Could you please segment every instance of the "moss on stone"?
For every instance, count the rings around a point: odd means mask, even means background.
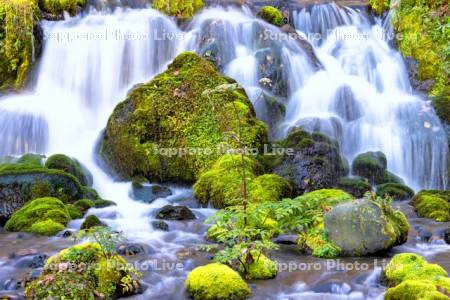
[[[28,153],[23,155],[17,160],[17,162],[15,163],[21,164],[32,165],[38,167],[42,167],[43,165],[43,156],[38,154]]]
[[[82,230],[89,229],[93,227],[105,226],[105,225],[97,216],[93,215],[88,215],[85,220],[81,225],[80,229]]]
[[[385,295],[384,299],[387,300],[448,300],[449,297],[439,292],[436,286],[433,282],[426,280],[406,280],[395,287],[388,289]]]
[[[53,15],[59,15],[63,13],[63,12],[67,12],[71,15],[74,15],[86,5],[86,0],[42,0],[40,1],[39,2],[40,8],[44,11]]]
[[[97,208],[102,208],[110,206],[114,206],[117,205],[114,201],[101,199],[96,199],[98,200],[94,201],[94,207]]]
[[[353,160],[352,165],[352,170],[354,174],[368,179],[371,183],[375,183],[379,184],[384,182],[384,174],[386,170],[387,166],[387,161],[386,157],[383,152],[368,152],[360,154]]]
[[[191,52],[186,52],[181,54],[171,63],[166,71],[158,75],[151,81],[134,88],[129,94],[126,100],[117,106],[109,120],[101,147],[101,155],[120,176],[129,179],[146,177],[149,181],[195,182],[203,171],[207,171],[226,149],[237,149],[237,142],[231,137],[232,133],[239,136],[244,146],[253,149],[261,149],[267,141],[267,126],[256,118],[252,105],[243,89],[229,78],[221,75],[211,63]]]
[[[83,171],[81,166],[79,162],[63,154],[54,154],[47,159],[45,163],[45,167],[49,169],[54,169],[63,171],[70,174],[74,176],[79,180],[80,184],[84,186],[88,185],[89,181]]]
[[[76,219],[80,219],[82,218],[84,213],[82,211],[79,207],[72,205],[74,204],[68,204],[70,205],[66,205],[67,210],[71,218],[71,219],[75,220]]]
[[[245,273],[245,277],[252,280],[259,279],[270,279],[276,277],[278,271],[278,267],[277,263],[267,257],[259,251],[253,250],[250,255],[251,255],[251,263],[246,263],[245,267],[241,264],[240,271]]]
[[[371,191],[371,186],[367,181],[367,180],[361,177],[352,178],[346,177],[344,177],[339,179],[338,183],[338,187],[343,190],[358,198],[359,198],[363,197],[366,192]]]
[[[257,14],[258,17],[273,25],[278,26],[279,26],[283,25],[283,16],[280,10],[272,6],[263,6]]]
[[[375,14],[381,15],[386,11],[389,9],[390,4],[390,0],[369,0],[369,4],[371,9],[377,13]]]
[[[405,200],[409,199],[414,196],[414,192],[412,189],[405,185],[396,183],[385,183],[387,184],[382,184],[377,186],[377,195],[384,198],[388,196],[395,200]]]
[[[332,243],[326,236],[324,230],[321,229],[317,230],[313,230],[303,235],[301,239],[299,239],[298,244],[301,249],[309,249],[312,255],[316,257],[323,258],[335,258],[339,256],[341,252],[340,248]]]
[[[59,199],[48,197],[46,198],[42,198],[36,199],[30,202],[13,214],[4,227],[9,231],[21,231],[47,235],[52,235],[64,228],[71,219],[66,207]],[[61,226],[58,226],[54,223],[57,223]]]
[[[194,186],[194,194],[201,204],[206,204],[211,201],[214,207],[221,208],[241,204],[243,200],[242,164],[241,155],[227,155],[223,156],[214,164],[210,170],[202,174]],[[285,197],[289,197],[292,191],[290,184],[284,179],[274,174],[266,174],[258,176],[263,169],[256,159],[246,156],[244,160],[246,167],[247,191],[250,202],[254,203],[280,200]]]
[[[204,4],[202,0],[153,0],[152,7],[170,16],[174,16],[180,19],[188,19],[192,18],[195,13],[203,8]]]
[[[80,209],[83,213],[87,212],[90,208],[95,207],[95,202],[89,199],[82,199],[73,203],[74,206]]]
[[[442,222],[450,221],[450,191],[428,190],[423,190],[416,194],[413,198],[411,202],[415,208],[419,216],[434,219],[435,221]]]
[[[242,279],[239,274],[226,265],[216,263],[212,263],[207,265],[195,268],[187,277],[185,283],[187,290],[193,299],[198,300],[214,300],[218,299],[229,300],[235,299],[237,300],[249,298],[251,292],[248,286]]]
[[[34,58],[35,42],[33,33],[36,25],[40,18],[40,14],[35,1],[29,0],[0,0],[0,91],[5,90],[17,90],[23,87],[25,83],[27,75]]]

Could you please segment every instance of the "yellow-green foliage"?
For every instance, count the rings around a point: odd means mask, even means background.
[[[182,19],[188,19],[192,17],[196,12],[203,8],[204,4],[202,0],[154,0],[152,6],[156,9],[168,15],[176,17]]]
[[[34,233],[44,235],[53,235],[62,230],[67,223],[71,220],[69,213],[63,203],[59,199],[48,197],[46,198],[41,198],[33,200],[14,213],[5,225],[5,228],[10,231],[21,231]]]
[[[127,178],[145,177],[150,180],[194,182],[202,171],[207,171],[222,153],[218,149],[228,148],[237,149],[237,144],[231,133],[240,136],[244,146],[254,149],[262,149],[262,145],[267,142],[267,126],[256,118],[252,105],[242,88],[227,77],[221,75],[211,63],[191,52],[186,52],[179,55],[165,71],[146,84],[142,84],[131,91],[127,99],[116,107],[108,122],[104,139],[101,148],[102,155],[121,176]],[[185,154],[181,151],[191,151]]]
[[[111,255],[109,258],[105,257],[99,244],[95,243],[83,243],[63,250],[54,256],[50,257],[45,266],[42,275],[27,285],[25,292],[27,299],[76,299],[81,300],[92,299],[96,299],[99,294],[103,295],[102,298],[111,299],[119,295],[127,295],[123,291],[123,285],[128,282],[128,278],[135,278],[139,275],[120,255]]]
[[[214,164],[210,170],[202,174],[194,186],[194,194],[201,203],[205,204],[212,200],[213,207],[220,208],[241,204],[243,200],[242,163],[241,156],[236,154],[232,155],[227,155],[223,156]],[[261,167],[253,157],[246,156],[244,160],[245,164],[248,196],[250,201],[255,203],[259,202],[274,201],[290,196],[292,190],[290,185],[285,179],[273,174],[258,175],[261,171]]]
[[[34,41],[33,30],[40,17],[35,1],[31,0],[0,0],[0,90],[15,90],[20,89],[24,85],[27,73],[33,60],[35,39]]]
[[[277,263],[268,258],[260,252],[252,249],[251,254],[251,262],[245,264],[245,268],[241,263],[240,271],[245,273],[246,279],[270,279],[276,277],[278,271],[278,267]]]
[[[443,290],[447,295],[450,291],[450,280],[445,270],[437,264],[430,264],[422,257],[413,253],[402,253],[394,256],[386,268],[384,275],[386,283],[392,288],[388,289],[385,299],[389,300],[430,299],[448,299],[448,297],[441,293]]]
[[[378,14],[380,15],[384,13],[385,11],[389,9],[390,0],[369,0],[369,4],[372,9]]]
[[[65,11],[72,15],[76,14],[77,10],[80,8],[84,7],[86,4],[86,0],[42,0],[38,3],[40,3],[40,8],[44,11],[51,14],[57,15],[62,13]]]
[[[245,299],[250,296],[250,289],[237,272],[225,265],[217,263],[212,263],[207,265],[195,268],[188,276],[185,282],[187,290],[193,299],[198,300],[215,300],[219,299],[224,300],[236,300]]]
[[[415,208],[419,216],[434,219],[435,221],[442,222],[450,221],[450,191],[428,190],[423,190],[414,196],[412,200],[412,204]]]
[[[430,93],[433,97],[433,104],[440,118],[449,122],[450,110],[450,48],[448,42],[450,39],[450,19],[448,15],[448,1],[401,0],[393,18],[394,29],[402,35],[398,40],[399,49],[404,56],[413,58],[419,63],[418,78],[421,80],[434,79],[435,83]]]
[[[257,16],[270,23],[276,26],[282,26],[283,16],[280,10],[272,6],[263,6],[257,14]]]

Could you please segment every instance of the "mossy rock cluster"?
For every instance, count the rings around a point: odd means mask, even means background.
[[[33,200],[17,211],[12,216],[5,225],[5,229],[9,231],[17,231],[28,232],[43,235],[53,235],[64,229],[64,228],[71,219],[69,212],[63,202],[55,198],[48,197],[46,198],[41,198]]]
[[[153,0],[152,5],[153,8],[158,10],[165,14],[170,16],[174,16],[182,20],[189,19],[193,17],[195,13],[196,13],[204,7],[204,2],[201,0]]]
[[[384,280],[390,288],[386,291],[385,300],[401,300],[436,299],[449,299],[450,289],[450,280],[446,271],[440,266],[436,264],[430,264],[422,256],[412,253],[402,253],[394,256],[384,271]]]
[[[433,219],[439,222],[445,222],[450,221],[450,191],[430,190],[422,190],[414,196],[411,202],[417,212],[419,216]]]
[[[215,208],[224,208],[230,206],[242,204],[244,199],[243,194],[243,185],[242,160],[240,155],[227,155],[223,156],[213,165],[211,169],[201,174],[194,186],[194,195],[201,204],[206,205],[210,201]],[[244,157],[245,171],[245,176],[247,180],[247,190],[248,198],[251,203],[260,203],[270,201],[276,201],[291,195],[292,189],[288,181],[274,174],[262,174],[262,167],[254,157],[250,156]]]
[[[246,148],[260,150],[267,141],[267,126],[256,118],[252,105],[243,89],[231,79],[220,74],[211,63],[191,52],[186,52],[181,54],[169,65],[168,69],[149,82],[135,87],[129,94],[126,100],[118,105],[109,119],[101,146],[101,155],[119,176],[126,179],[140,179],[145,178],[150,181],[195,182],[201,173],[209,169],[226,150],[237,149],[236,135]]]
[[[433,84],[429,94],[432,98],[432,103],[439,117],[444,121],[450,123],[450,74],[448,45],[449,35],[448,28],[450,25],[450,21],[448,17],[448,1],[439,0],[434,1],[403,0],[398,2],[394,12],[392,21],[395,31],[401,35],[401,39],[397,40],[399,49],[404,56],[413,58],[418,64],[418,69],[415,75],[417,79],[423,81],[432,80]]]
[[[283,24],[283,16],[280,10],[272,6],[263,6],[257,14],[258,17],[273,25],[278,26],[282,26]]]
[[[398,183],[386,183],[377,186],[377,192],[376,190],[377,195],[384,198],[386,197],[390,197],[395,200],[406,200],[411,199],[414,195],[414,191],[410,188],[408,186]]]
[[[358,198],[362,198],[366,192],[371,191],[371,185],[369,184],[367,179],[360,177],[341,177],[338,182],[337,187],[349,193],[355,197]]]
[[[138,278],[139,273],[129,266],[126,260],[122,257],[118,255],[110,255],[106,257],[99,244],[93,243],[86,243],[68,248],[49,258],[42,273],[39,277],[27,284],[25,292],[27,299],[97,299],[101,294],[103,299],[113,299],[131,295],[137,291],[139,283]],[[122,288],[132,281],[134,281],[129,290]],[[69,266],[78,266],[75,270]]]
[[[249,287],[236,271],[225,265],[217,263],[212,263],[207,265],[195,268],[194,270],[189,273],[185,282],[186,288],[191,297],[195,300],[215,300],[219,299],[228,300],[237,300],[246,299],[250,296],[251,292]]]

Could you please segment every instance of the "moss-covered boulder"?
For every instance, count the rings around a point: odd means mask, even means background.
[[[356,156],[352,163],[352,173],[358,176],[368,179],[371,184],[396,183],[400,184],[404,184],[403,180],[399,177],[392,173],[387,170],[387,159],[384,153],[379,151],[374,152],[370,151],[368,152],[362,153]]]
[[[39,40],[34,36],[40,17],[40,13],[35,1],[29,0],[0,0],[0,92],[7,90],[18,90],[24,86],[28,72],[35,58],[34,55],[39,52]]]
[[[434,219],[435,221],[442,222],[450,221],[450,191],[430,190],[422,190],[414,196],[411,202],[417,212],[419,216]]]
[[[306,192],[321,189],[335,187],[339,178],[345,174],[345,162],[340,155],[339,146],[337,142],[317,132],[310,133],[300,128],[294,128],[284,140],[276,145],[286,150],[284,154],[274,160],[274,172],[292,183],[296,194],[302,194]]]
[[[114,201],[102,199],[98,199],[94,201],[94,207],[97,208],[103,208],[111,206],[115,206],[117,205]]]
[[[385,198],[386,197],[390,197],[395,200],[406,200],[411,198],[414,196],[414,192],[412,189],[405,185],[397,183],[385,183],[387,184],[382,184],[377,186],[376,189],[377,189],[376,193],[381,197]]]
[[[143,177],[151,181],[194,182],[202,172],[208,170],[217,159],[228,149],[237,149],[237,142],[233,136],[238,136],[245,147],[261,150],[267,139],[267,126],[256,119],[253,108],[244,90],[232,80],[220,74],[211,63],[191,52],[186,52],[181,54],[169,65],[168,69],[149,82],[135,87],[129,94],[126,100],[118,105],[109,119],[101,146],[101,155],[121,177],[129,179],[135,178],[139,180]]]
[[[257,14],[258,17],[273,25],[278,26],[282,26],[283,24],[283,17],[282,12],[278,9],[272,6],[263,6],[259,11]]]
[[[81,11],[82,8],[86,5],[87,1],[85,0],[39,0],[39,6],[41,10],[51,15],[56,16],[61,16],[65,12],[69,13],[70,15],[74,15]]]
[[[50,299],[95,299],[102,295],[101,298],[110,299],[131,295],[137,292],[139,285],[139,274],[136,270],[129,266],[127,262],[122,256],[112,254],[106,257],[103,250],[98,243],[86,243],[68,248],[49,258],[41,275],[26,286],[25,294],[28,299],[35,299],[39,300]],[[75,270],[70,266],[78,266]]]
[[[97,216],[93,215],[88,215],[90,216],[87,216],[83,223],[81,225],[80,229],[83,230],[89,229],[93,227],[102,227],[106,226]]]
[[[73,207],[74,206],[80,209],[83,214],[85,213],[91,208],[95,207],[95,202],[89,199],[81,199],[73,203]]]
[[[429,299],[449,299],[450,287],[450,280],[446,271],[440,266],[436,264],[430,264],[422,256],[412,253],[402,253],[394,256],[384,270],[383,279],[390,288],[386,291],[385,299],[390,300]]]
[[[92,175],[87,170],[83,170],[83,168],[80,163],[76,160],[69,157],[63,154],[55,154],[46,159],[45,166],[49,169],[54,169],[61,170],[67,173],[71,174],[76,177],[83,186],[92,186]]]
[[[188,19],[192,18],[195,13],[203,8],[204,4],[203,0],[169,0],[171,1],[163,0],[154,0],[152,3],[152,7],[170,16],[174,16],[180,19]]]
[[[267,257],[259,251],[254,250],[249,253],[251,257],[240,259],[245,262],[245,265],[241,264],[240,268],[240,272],[244,273],[246,278],[251,280],[262,279],[270,279],[276,277],[278,271],[278,267],[277,263]]]
[[[368,182],[367,179],[360,177],[341,177],[338,182],[337,187],[349,193],[355,197],[358,198],[362,198],[366,192],[371,191],[371,186]]]
[[[210,201],[216,209],[241,204],[243,200],[242,163],[241,155],[224,155],[214,164],[210,170],[202,174],[194,186],[194,194],[200,203],[205,205]],[[249,200],[254,203],[279,200],[285,197],[289,197],[292,191],[290,184],[284,179],[274,174],[258,175],[262,173],[262,167],[257,160],[250,156],[246,156],[244,159],[247,182],[247,189]]]
[[[13,214],[4,227],[9,231],[20,231],[34,233],[44,235],[53,235],[62,230],[65,226],[71,220],[70,215],[66,207],[59,199],[49,197],[45,198],[41,198],[33,200],[17,211]]]
[[[402,212],[393,209],[385,204],[374,201],[370,198],[351,202],[344,203],[334,207],[324,215],[325,223],[325,229],[331,242],[340,248],[343,255],[358,256],[375,253],[386,250],[406,242],[409,228],[409,224],[405,216]]]
[[[245,282],[236,271],[225,265],[217,263],[212,263],[207,265],[195,268],[188,276],[185,282],[187,290],[191,297],[196,300],[215,300],[219,299],[228,300],[234,300],[247,299],[250,295],[251,291]]]

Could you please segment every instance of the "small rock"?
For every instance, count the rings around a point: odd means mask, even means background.
[[[450,228],[446,228],[439,232],[439,236],[448,244],[450,244]]]
[[[421,241],[425,242],[429,242],[432,236],[432,233],[428,230],[418,225],[416,225],[415,228]]]
[[[282,234],[273,239],[273,242],[277,244],[290,245],[296,245],[298,241],[299,236],[295,234]]]
[[[169,225],[165,222],[160,220],[158,221],[152,221],[151,224],[154,229],[156,229],[164,231],[169,231]]]
[[[38,255],[34,255],[26,256],[21,258],[15,263],[15,267],[20,268],[38,268],[43,267],[48,257],[46,254],[36,254]]]
[[[177,206],[167,205],[165,206],[159,210],[156,216],[158,219],[173,220],[191,220],[196,218],[194,214],[188,207],[184,206]]]
[[[117,249],[118,254],[123,255],[127,255],[129,256],[134,255],[143,254],[147,252],[145,249],[145,245],[137,243],[127,243],[125,244],[119,245]]]
[[[62,234],[62,237],[67,238],[72,236],[73,234],[73,232],[69,230],[65,230]]]
[[[2,282],[1,282],[0,286],[0,290],[5,290],[9,291],[16,290],[18,287],[16,280],[13,278],[7,278],[7,279]],[[2,299],[1,297],[0,299]]]
[[[159,185],[153,185],[149,186],[147,185],[143,185],[139,183],[133,183],[132,188],[131,195],[130,195],[133,199],[147,203],[151,203],[152,202],[158,198],[164,198],[169,196],[172,195],[172,191],[167,187]]]

